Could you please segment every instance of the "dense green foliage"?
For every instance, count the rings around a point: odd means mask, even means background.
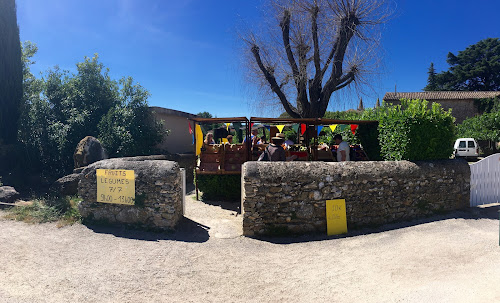
[[[451,111],[444,111],[439,103],[433,103],[429,109],[428,102],[424,100],[402,100],[402,104],[395,106],[386,106],[376,111],[373,115],[378,116],[379,124],[379,140],[381,147],[381,156],[386,160],[422,160],[445,159],[449,158],[453,151],[453,143],[455,139],[455,132],[454,119],[451,114]]]
[[[340,133],[344,140],[352,144],[361,144],[370,160],[422,160],[445,159],[449,158],[453,151],[453,143],[455,139],[455,130],[454,119],[451,115],[451,111],[445,112],[438,103],[433,103],[430,109],[426,100],[402,100],[402,105],[394,106],[385,104],[374,109],[367,109],[363,111],[327,112],[324,118],[340,120],[368,120],[379,121],[378,127],[374,125],[360,125],[354,136],[349,128],[342,129],[338,126],[333,134],[328,127],[324,127],[318,138],[319,143],[324,142],[328,144],[333,144],[333,135]],[[286,134],[294,135],[293,131],[285,131]]]
[[[20,106],[22,101],[23,87],[23,73],[21,57],[21,51],[18,26],[17,21],[15,0],[2,0],[0,3],[0,106],[0,144],[14,144],[16,140],[18,125]]]
[[[457,138],[474,138],[477,140],[490,140],[494,142],[500,141],[500,111],[495,111],[490,113],[486,113],[482,115],[474,117],[464,120],[462,124],[458,125],[457,130]]]
[[[98,126],[99,132],[99,138],[101,142],[106,148],[110,157],[118,157],[134,155],[146,155],[154,153],[154,146],[162,140],[164,134],[161,123],[152,121],[151,113],[147,105],[148,91],[138,84],[133,84],[133,78],[130,77],[119,80],[121,90],[119,94],[120,103],[109,110],[107,114],[101,118]]]
[[[30,43],[24,43],[23,56],[25,65],[24,78],[24,101],[19,135],[19,139],[25,151],[26,165],[30,168],[43,171],[52,175],[60,175],[70,172],[73,167],[73,153],[79,141],[89,135],[99,138],[110,156],[129,156],[150,154],[156,144],[161,141],[163,134],[161,124],[155,121],[148,107],[147,99],[149,94],[142,86],[133,83],[132,78],[125,78],[119,81],[111,79],[108,70],[98,60],[97,54],[92,58],[85,58],[83,62],[76,64],[77,71],[73,74],[56,67],[48,71],[42,79],[36,79],[29,70],[32,56],[36,53],[36,46]]]
[[[500,90],[500,40],[497,38],[487,38],[458,52],[458,54],[448,53],[447,63],[450,65],[449,70],[433,75],[429,74],[428,86],[424,90],[466,91],[496,91]],[[431,82],[436,85],[431,87]],[[436,79],[431,79],[431,76]]]
[[[241,175],[197,175],[198,188],[203,194],[202,199],[206,201],[215,200],[224,200],[235,201],[241,198]]]
[[[494,98],[490,98],[478,99],[474,100],[479,112],[482,113],[489,113],[497,111],[500,111],[500,100],[499,96]]]

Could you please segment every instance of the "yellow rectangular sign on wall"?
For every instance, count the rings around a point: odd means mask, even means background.
[[[348,232],[347,227],[346,212],[345,199],[337,199],[333,200],[326,200],[326,208],[327,230],[327,235],[336,235],[346,233]]]
[[[97,185],[97,202],[119,204],[134,205],[135,201],[135,176],[133,170],[125,170],[103,169],[96,169]]]

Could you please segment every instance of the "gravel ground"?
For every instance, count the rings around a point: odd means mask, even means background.
[[[76,225],[59,228],[53,223],[35,225],[0,219],[0,302],[288,302],[430,302],[500,302],[500,259],[498,207],[450,214],[404,225],[387,225],[383,229],[357,231],[346,237],[328,238],[321,236],[306,236],[295,238],[253,239],[241,237],[241,216],[236,215],[236,204],[210,205],[187,198],[186,218],[176,233],[160,234],[128,230],[121,228]]]

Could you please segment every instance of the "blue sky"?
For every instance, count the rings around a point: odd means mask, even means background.
[[[256,88],[245,82],[240,47],[237,32],[240,25],[261,22],[260,8],[263,0],[104,0],[17,0],[18,23],[20,28],[21,41],[29,40],[37,44],[39,49],[32,71],[38,74],[56,65],[74,72],[76,63],[98,52],[101,63],[110,69],[112,77],[118,79],[124,76],[131,76],[151,92],[150,105],[165,107],[192,113],[207,111],[220,117],[231,116],[271,116],[277,113],[267,114],[251,105],[254,101]],[[500,2],[495,0],[419,0],[401,0],[391,2],[396,11],[382,31],[382,66],[377,72],[377,76],[363,95],[353,94],[334,97],[329,110],[344,110],[356,107],[361,96],[366,107],[374,105],[378,96],[381,100],[386,91],[394,91],[396,84],[398,92],[419,91],[426,85],[428,67],[432,61],[438,71],[447,69],[446,56],[449,51],[455,53],[485,38],[500,37],[500,27],[497,20]]]

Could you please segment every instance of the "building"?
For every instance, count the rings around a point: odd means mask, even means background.
[[[400,104],[401,99],[426,99],[430,104],[434,102],[440,103],[445,110],[452,109],[452,114],[456,119],[456,124],[461,123],[466,119],[480,114],[478,99],[494,98],[500,96],[500,91],[431,91],[427,92],[387,92],[383,99],[386,103],[391,103],[395,105]]]
[[[156,119],[164,121],[163,127],[170,131],[158,148],[172,154],[177,154],[194,153],[193,138],[189,131],[189,122],[188,118],[196,117],[196,115],[176,110],[159,107],[150,107]],[[191,127],[194,131],[194,126],[191,122]]]

